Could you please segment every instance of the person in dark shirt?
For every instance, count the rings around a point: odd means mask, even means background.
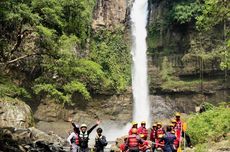
[[[95,140],[95,147],[94,145],[95,149],[95,152],[104,152],[104,148],[107,144],[107,141],[105,136],[103,134],[102,136],[102,131],[104,131],[100,128],[97,129],[97,134]]]
[[[165,145],[164,143],[164,149],[163,147],[164,152],[175,152],[176,148],[174,146],[174,140],[176,140],[176,137],[173,133],[172,135],[172,130],[170,126],[167,126],[166,132],[164,136],[162,137],[160,141],[164,141]]]

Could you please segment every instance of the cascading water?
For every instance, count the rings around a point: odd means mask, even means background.
[[[134,102],[133,119],[135,121],[139,122],[143,121],[147,121],[147,126],[149,126],[151,122],[150,111],[150,107],[148,95],[147,73],[147,57],[146,52],[147,48],[146,41],[147,32],[146,30],[148,11],[147,9],[148,5],[148,0],[135,0],[133,7],[131,11],[132,31],[132,38],[133,36],[132,45],[133,66],[132,71],[132,85]]]
[[[134,103],[133,116],[133,120],[137,121],[139,124],[142,120],[147,122],[147,127],[151,126],[150,107],[148,95],[147,72],[147,60],[146,49],[147,51],[146,39],[147,33],[146,28],[148,12],[147,10],[148,4],[148,0],[135,0],[133,7],[131,11],[132,31],[132,38],[133,36],[132,45],[133,66],[132,71],[132,84]],[[123,126],[119,126],[120,124],[119,123],[116,127],[115,125],[111,125],[111,123],[104,123],[106,124],[101,126],[106,129],[104,133],[109,141],[113,141],[118,137],[120,137],[126,135],[131,126],[130,122],[128,122],[127,125]]]

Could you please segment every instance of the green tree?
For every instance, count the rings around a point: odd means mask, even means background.
[[[131,62],[131,58],[128,45],[124,40],[125,39],[123,35],[124,35],[123,30],[119,27],[113,31],[105,30],[105,29],[100,30],[93,34],[93,39],[91,42],[90,51],[91,49],[90,56],[89,54],[90,58],[91,59],[102,66],[103,70],[106,74],[106,77],[110,80],[109,85],[111,90],[115,92],[120,92],[126,89],[126,87],[130,84],[131,66],[130,68]]]

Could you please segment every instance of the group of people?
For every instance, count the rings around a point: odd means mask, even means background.
[[[186,125],[182,123],[181,119],[180,118],[180,113],[176,113],[175,118],[176,119],[172,119],[170,124],[164,128],[163,127],[161,122],[154,123],[151,129],[151,132],[149,136],[149,140],[147,140],[148,138],[148,131],[146,127],[146,123],[145,121],[141,122],[141,126],[139,128],[137,122],[133,122],[132,127],[129,131],[129,135],[128,137],[124,139],[124,143],[120,145],[120,151],[125,152],[128,150],[130,152],[140,152],[138,151],[144,152],[157,151],[172,152],[176,152],[181,145],[182,143],[182,137],[185,137],[186,142],[188,147],[192,147],[191,143],[190,138],[185,132],[186,128]]]
[[[182,144],[182,137],[184,137],[186,141],[188,147],[192,147],[191,143],[190,138],[186,133],[186,125],[181,121],[180,117],[180,113],[175,113],[175,119],[172,119],[170,125],[163,127],[161,122],[153,123],[150,135],[146,126],[146,122],[144,121],[141,122],[141,126],[139,128],[137,122],[133,122],[131,128],[128,133],[128,137],[124,139],[124,143],[120,144],[120,152],[153,152],[157,151],[172,152],[177,152]],[[80,127],[72,122],[73,131],[67,139],[71,146],[71,152],[89,152],[88,144],[89,138],[90,133],[101,123],[98,120],[95,125],[88,129],[86,124],[82,124]],[[97,134],[95,139],[94,152],[104,152],[104,147],[108,144],[106,138],[102,133],[103,130],[100,127],[96,129]]]
[[[90,150],[88,146],[89,136],[92,131],[100,124],[100,121],[97,121],[96,124],[89,129],[87,129],[87,125],[86,124],[82,124],[80,127],[74,123],[72,121],[73,131],[68,137],[67,140],[69,143],[71,147],[71,152],[89,152]],[[107,145],[107,141],[105,137],[105,136],[102,135],[103,130],[100,127],[96,129],[97,134],[95,138],[95,144],[94,148],[95,152],[102,152],[104,151],[104,147]]]

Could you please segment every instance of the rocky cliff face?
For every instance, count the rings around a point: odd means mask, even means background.
[[[103,27],[111,29],[112,28],[115,26],[123,25],[126,23],[129,16],[129,8],[131,4],[132,0],[97,0],[96,5],[94,10],[92,27],[94,28],[92,29],[96,29],[100,27]]]

